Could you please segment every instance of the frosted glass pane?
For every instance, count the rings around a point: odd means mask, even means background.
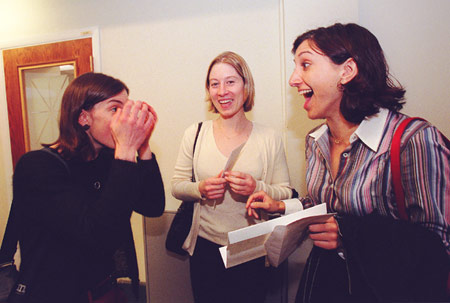
[[[66,65],[30,69],[24,70],[23,75],[25,91],[25,100],[27,113],[29,142],[30,150],[41,149],[41,143],[51,143],[57,139],[59,134],[59,114],[62,96],[66,87],[74,77],[74,69],[73,65]]]

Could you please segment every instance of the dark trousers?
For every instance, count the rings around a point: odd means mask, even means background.
[[[190,260],[190,270],[191,280],[195,303],[209,303],[214,302],[219,303],[223,302],[244,303],[263,303],[264,301],[267,287],[266,282],[267,271],[264,257],[251,261],[226,269],[219,252],[219,245],[200,237],[198,237],[194,253]]]

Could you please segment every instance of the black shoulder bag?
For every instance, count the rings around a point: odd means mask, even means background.
[[[194,201],[183,201],[179,207],[172,222],[165,241],[166,249],[179,255],[183,256],[187,255],[187,251],[182,248],[183,244],[187,237],[190,231],[192,224],[194,205]],[[202,125],[201,121],[198,126],[193,146],[193,156],[194,154],[198,136]],[[192,164],[192,175],[191,179],[195,183],[194,167]]]
[[[13,218],[15,211],[12,204],[6,228],[0,252],[0,302],[5,302],[15,285],[19,274],[16,267],[14,263],[14,255],[16,251],[17,247],[17,243],[18,237],[17,233],[16,226],[13,226],[14,221]]]

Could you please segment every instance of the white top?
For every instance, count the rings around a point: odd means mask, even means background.
[[[213,201],[209,200],[201,200],[201,195],[198,189],[199,181],[216,175],[224,168],[227,158],[218,149],[214,139],[212,121],[205,121],[199,135],[193,161],[192,157],[192,148],[198,123],[191,125],[185,132],[181,145],[172,180],[172,194],[176,199],[191,201],[201,201],[195,204],[192,228],[183,247],[192,255],[198,235],[221,245],[227,245],[227,232],[256,223],[257,221],[246,216],[245,203],[248,197],[235,194],[228,188],[222,200]],[[289,174],[282,140],[280,135],[270,128],[253,122],[253,129],[239,156],[232,170],[251,174],[257,183],[255,191],[263,190],[276,200],[287,199],[293,195],[290,186]],[[195,175],[197,182],[190,182],[191,176],[192,162],[194,162]]]

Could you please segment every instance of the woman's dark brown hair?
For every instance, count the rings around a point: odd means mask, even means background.
[[[327,56],[337,65],[344,63],[347,59],[352,58],[356,62],[358,69],[358,73],[349,83],[342,85],[343,94],[340,109],[345,119],[350,122],[359,123],[364,119],[378,112],[380,108],[386,108],[395,111],[402,109],[404,102],[403,100],[405,91],[400,84],[395,85],[389,73],[389,69],[382,49],[376,37],[370,31],[354,23],[344,24],[337,23],[328,27],[322,27],[306,32],[298,37],[293,44],[293,55],[301,43],[307,40],[311,43],[311,47],[316,49],[316,51]]]
[[[63,157],[67,159],[75,157],[79,157],[84,160],[92,158],[95,154],[95,149],[85,131],[79,123],[78,120],[82,110],[88,110],[92,109],[94,105],[118,94],[124,90],[129,94],[129,89],[122,81],[101,73],[86,73],[76,78],[69,84],[62,97],[59,126],[59,138],[53,143],[45,146],[57,145],[58,150]]]

